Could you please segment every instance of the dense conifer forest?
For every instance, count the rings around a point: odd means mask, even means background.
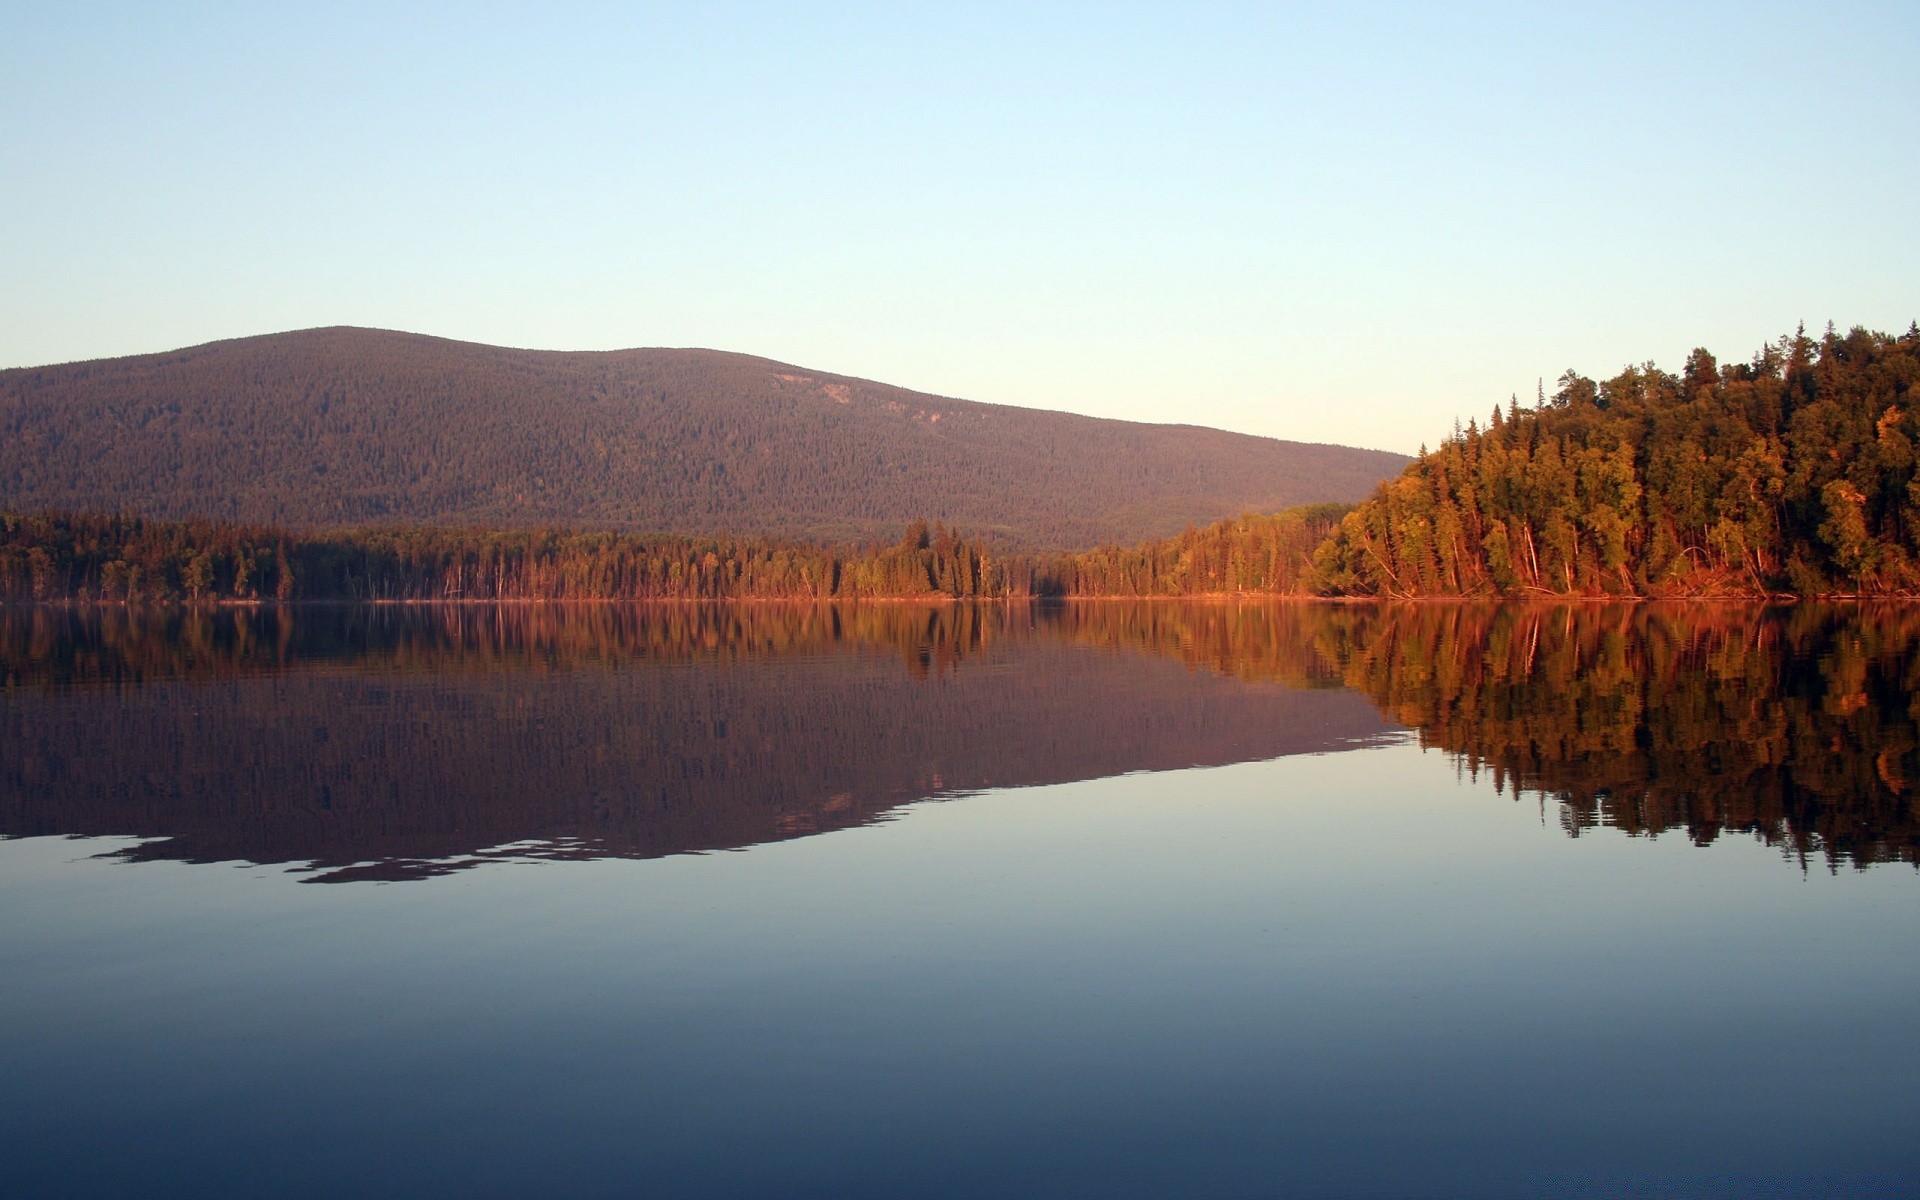
[[[1298,592],[1313,548],[1334,528],[1344,508],[1324,505],[1226,521],[1155,543],[1074,554],[1001,554],[938,523],[912,522],[897,542],[839,548],[762,539],[523,530],[413,528],[302,535],[273,527],[91,515],[0,515],[0,602],[77,601],[115,602],[320,601],[978,599],[1041,596],[1168,596]]]
[[[841,543],[893,538],[913,518],[937,519],[1012,550],[1064,550],[1161,537],[1245,511],[1274,511],[1300,503],[1357,501],[1409,462],[1402,454],[1282,441],[1190,426],[1142,424],[946,398],[737,354],[677,348],[573,353],[515,350],[377,330],[332,328],[233,340],[155,355],[0,371],[0,510],[115,511],[317,531],[379,524],[588,529]]]
[[[1598,383],[1569,370],[1535,407],[1495,409],[1485,425],[1472,422],[1348,515],[1315,560],[1321,591],[1369,596],[1845,594],[1912,594],[1920,589],[1920,485],[1915,453],[1920,427],[1913,390],[1920,379],[1920,327],[1896,337],[1856,328],[1843,336],[1830,329],[1818,342],[1801,332],[1765,346],[1748,362],[1721,364],[1705,349],[1695,350],[1678,376],[1647,363]]]
[[[1109,547],[1042,560],[1031,572],[1044,594],[1077,597],[1165,597],[1261,594],[1301,595],[1318,582],[1311,565],[1314,552],[1338,527],[1349,506],[1327,504],[1305,506],[1270,515],[1247,515],[1186,532],[1174,538],[1128,547]]]
[[[34,517],[0,516],[0,597],[15,600],[180,601],[314,600],[335,601],[829,599],[979,597],[1031,592],[1019,562],[990,559],[972,542],[916,521],[895,545],[840,549],[754,539],[526,530],[383,528],[308,537],[269,527],[51,513]]]

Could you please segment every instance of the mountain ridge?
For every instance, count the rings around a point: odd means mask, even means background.
[[[333,326],[215,341],[167,352],[0,370],[0,507],[134,511],[159,518],[204,517],[324,529],[369,524],[560,525],[697,534],[728,532],[824,540],[890,537],[916,516],[944,520],[1015,545],[1063,549],[1162,536],[1229,515],[1317,501],[1356,501],[1410,460],[1388,452],[1258,437],[1187,424],[1149,424],[951,398],[709,347],[568,351],[509,348],[394,331]]]

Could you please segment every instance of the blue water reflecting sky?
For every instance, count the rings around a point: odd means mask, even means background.
[[[7,1190],[22,1194],[1131,1195],[1538,1194],[1557,1178],[1796,1174],[1804,1191],[1899,1193],[1920,1166],[1920,1021],[1920,876],[1909,866],[1804,870],[1754,840],[1565,836],[1553,814],[1460,774],[1449,757],[1403,745],[918,802],[890,821],[742,850],[656,859],[496,865],[416,884],[303,887],[283,868],[98,860],[115,841],[32,838],[0,843],[0,1143]]]

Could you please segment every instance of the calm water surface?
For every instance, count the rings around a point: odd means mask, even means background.
[[[1920,1195],[1920,613],[1867,607],[1095,606],[1057,608],[493,608],[0,613],[0,1195],[615,1195],[619,1196]]]

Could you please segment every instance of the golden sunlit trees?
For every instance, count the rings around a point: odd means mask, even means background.
[[[1647,363],[1598,383],[1569,370],[1536,408],[1499,414],[1484,430],[1469,424],[1353,511],[1315,558],[1320,591],[1351,595],[1629,595],[1909,593],[1919,590],[1920,484],[1913,443],[1920,433],[1910,396],[1920,375],[1920,328],[1897,337],[1856,329],[1842,337],[1830,329],[1818,343],[1800,333],[1765,347],[1747,364],[1724,365],[1697,349],[1677,377]]]

